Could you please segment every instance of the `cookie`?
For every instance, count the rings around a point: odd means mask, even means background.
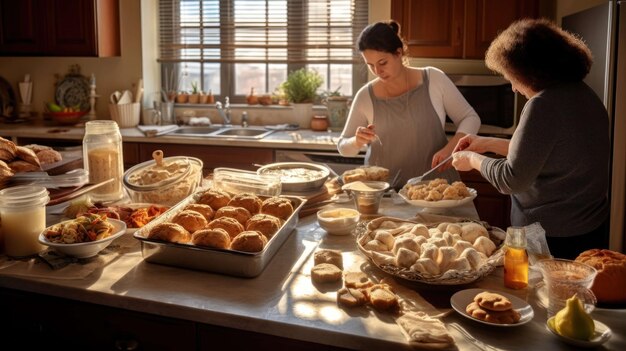
[[[391,289],[387,284],[375,284],[367,290],[367,296],[371,305],[378,311],[383,311],[398,308],[398,299]]]
[[[341,288],[337,293],[337,300],[339,304],[349,307],[352,307],[364,305],[367,301],[367,296],[363,292],[358,289],[346,288]]]
[[[339,250],[322,249],[315,252],[314,257],[314,265],[317,265],[321,263],[329,263],[334,265],[340,269],[343,269],[343,263],[342,254]]]
[[[474,301],[482,308],[494,311],[505,311],[511,309],[512,305],[511,301],[507,298],[499,294],[485,291],[478,294],[474,297]]]
[[[371,281],[365,273],[359,271],[357,272],[346,272],[344,278],[345,286],[349,288],[354,288],[359,289],[368,288],[375,284]]]
[[[466,308],[466,312],[471,316],[477,319],[491,323],[500,324],[513,324],[517,323],[520,319],[520,313],[514,309],[510,309],[505,311],[494,311],[482,308],[475,302],[471,302]]]
[[[314,283],[327,283],[336,282],[341,280],[343,271],[333,264],[327,263],[321,263],[314,266],[311,270],[311,278]]]

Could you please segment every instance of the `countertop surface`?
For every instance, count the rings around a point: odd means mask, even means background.
[[[315,214],[300,219],[299,224],[259,276],[254,278],[240,278],[149,263],[143,260],[139,242],[128,233],[116,241],[125,248],[119,256],[80,279],[74,279],[55,272],[55,279],[27,275],[27,269],[15,268],[24,261],[7,268],[8,258],[0,254],[0,286],[164,316],[359,350],[410,349],[403,334],[393,320],[366,308],[346,309],[337,306],[336,289],[313,285],[309,273],[313,265],[313,252],[322,248],[342,250],[345,271],[355,271],[369,267],[372,279],[377,280],[388,275],[369,265],[365,257],[357,249],[354,236],[335,236],[327,234],[317,223]],[[532,322],[519,326],[508,328],[491,327],[469,320],[450,310],[449,297],[460,288],[423,287],[410,284],[406,285],[442,310],[451,312],[443,319],[460,350],[489,349],[480,343],[507,350],[565,350],[571,348],[560,341],[545,328],[546,311],[537,297],[534,285],[522,290],[511,290],[503,288],[501,267],[480,281],[463,287],[502,290],[528,301],[535,312]],[[626,310],[596,309],[591,316],[612,328],[614,336],[603,346],[612,350],[626,350]],[[401,218],[409,218],[423,210],[385,197],[381,206],[381,214]],[[469,218],[477,218],[473,203],[468,203],[444,214]],[[450,323],[455,323],[477,339],[478,343],[458,332]]]
[[[139,128],[122,128],[120,130],[124,142],[179,144],[208,145],[239,147],[249,147],[283,149],[317,150],[322,151],[337,151],[336,145],[340,132],[320,132],[307,129],[301,129],[293,131],[287,130],[277,130],[262,139],[226,138],[165,135],[153,137],[146,136]],[[58,140],[82,140],[84,135],[84,128],[75,126],[59,126],[48,123],[38,122],[40,123],[0,124],[0,135],[5,137],[18,138],[34,138]]]

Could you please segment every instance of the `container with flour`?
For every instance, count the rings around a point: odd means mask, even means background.
[[[89,172],[89,182],[93,184],[98,183],[112,178],[116,180],[94,190],[90,194],[91,198],[95,201],[109,202],[118,200],[124,196],[122,181],[124,172],[123,167],[123,158],[122,139],[117,122],[110,120],[94,120],[86,123],[85,128],[85,135],[83,141],[83,150],[84,168]]]

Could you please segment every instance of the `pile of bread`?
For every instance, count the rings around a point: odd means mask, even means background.
[[[589,265],[593,267],[597,270],[597,274],[592,285],[591,289],[599,302],[611,304],[622,304],[626,303],[626,255],[615,251],[603,249],[591,249],[581,253],[575,260]]]
[[[62,158],[61,154],[49,147],[40,145],[35,145],[17,146],[11,141],[0,137],[0,182],[11,177],[16,173],[24,172],[41,171],[43,165],[60,161]]]
[[[353,182],[358,181],[387,181],[389,177],[389,171],[387,168],[376,166],[364,166],[358,168],[344,171],[342,177],[344,184]]]
[[[254,194],[244,193],[233,195],[217,189],[209,189],[197,194],[197,201],[186,206],[167,221],[161,222],[150,229],[146,238],[171,242],[188,244],[211,248],[234,250],[248,252],[261,252],[269,241],[279,230],[283,224],[292,214],[294,210],[293,205],[290,199],[276,196],[263,199]]]
[[[456,181],[451,184],[449,184],[447,180],[442,178],[437,178],[426,183],[410,184],[405,186],[406,196],[409,200],[439,201],[442,200],[459,200],[470,196],[471,194],[465,184],[461,181]]]
[[[450,223],[445,222],[429,228],[424,224],[381,218],[368,223],[368,232],[359,239],[359,245],[378,266],[391,265],[403,270],[418,273],[418,276],[430,278],[438,277],[445,278],[459,273],[478,272],[488,263],[488,259],[497,248],[488,231],[483,225],[473,222]]]

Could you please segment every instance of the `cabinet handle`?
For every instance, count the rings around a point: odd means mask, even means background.
[[[127,339],[119,340],[119,339],[115,341],[115,348],[116,350],[125,351],[131,351],[138,350],[139,348],[139,343],[137,340],[131,339]]]

